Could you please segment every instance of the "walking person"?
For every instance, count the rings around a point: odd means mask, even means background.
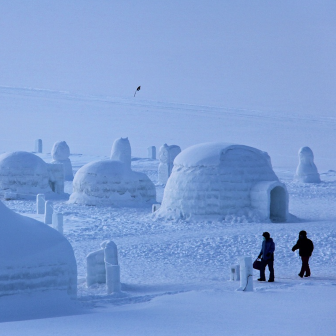
[[[300,273],[298,275],[302,278],[303,276],[308,278],[311,274],[309,264],[309,259],[311,256],[314,249],[314,247],[313,242],[309,239],[307,237],[307,232],[303,230],[299,232],[299,238],[297,242],[293,247],[292,250],[293,252],[298,249],[299,249],[299,254],[301,258],[302,262],[302,265]]]
[[[274,282],[274,258],[275,244],[267,231],[262,234],[263,238],[262,246],[258,259],[261,258],[260,279],[259,277],[258,281],[266,281],[265,273],[265,269],[267,265],[270,273],[268,282]]]

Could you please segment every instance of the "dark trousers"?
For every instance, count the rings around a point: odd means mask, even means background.
[[[305,272],[306,274],[306,276],[310,276],[309,259],[311,257],[305,256],[301,256],[302,262],[302,267],[300,272],[299,275],[302,276],[303,276]]]
[[[274,261],[273,259],[268,259],[266,260],[262,259],[261,262],[260,275],[260,279],[262,280],[266,280],[265,273],[265,269],[267,265],[270,273],[269,280],[274,281],[274,269],[273,265]]]

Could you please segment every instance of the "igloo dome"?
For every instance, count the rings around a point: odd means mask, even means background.
[[[257,215],[262,220],[278,222],[286,221],[288,217],[288,193],[285,185],[281,183],[272,168],[270,159],[267,153],[251,147],[241,145],[222,143],[205,143],[190,147],[181,152],[175,159],[172,173],[167,182],[164,192],[162,204],[156,214],[160,217],[180,219],[222,219],[230,215],[244,214],[253,218]]]
[[[78,170],[74,178],[73,185],[73,193],[71,194],[69,202],[74,203],[90,205],[121,206],[133,206],[150,205],[156,201],[156,190],[154,185],[147,175],[139,172],[132,171],[130,164],[130,148],[128,140],[122,141],[122,147],[118,138],[116,146],[113,146],[111,158],[120,158],[120,160],[109,160],[93,162],[86,164]],[[125,153],[128,155],[118,155],[118,150],[120,154]]]
[[[4,194],[8,193],[23,198],[41,193],[54,193],[63,194],[64,182],[63,171],[62,166],[48,164],[39,157],[31,153],[21,151],[16,152],[6,153],[0,155],[0,194]]]
[[[70,244],[65,237],[55,230],[44,224],[35,220],[15,213],[9,209],[0,201],[0,296],[25,292],[53,290],[64,291],[71,297],[75,297],[77,292],[77,267],[73,250]]]

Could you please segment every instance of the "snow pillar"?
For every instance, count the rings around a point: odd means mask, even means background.
[[[106,270],[106,275],[107,293],[109,294],[117,292],[120,292],[121,287],[120,284],[120,267],[118,264],[118,260],[117,247],[115,243],[112,241],[110,241],[105,244],[104,253],[105,266]]]
[[[35,142],[35,152],[38,153],[42,153],[42,141],[41,139],[37,139]]]
[[[253,272],[252,259],[253,258],[244,256],[240,258],[240,288],[237,290],[244,291],[253,291]]]
[[[158,169],[158,183],[161,184],[166,184],[169,177],[172,171],[173,167],[173,163],[175,158],[181,151],[180,147],[176,145],[173,145],[169,146],[165,143],[164,145],[160,147],[159,154],[159,159],[160,161]]]
[[[237,265],[231,265],[230,270],[230,280],[233,281],[239,281],[240,279],[240,266],[239,264]]]
[[[63,214],[61,213],[53,213],[52,216],[52,225],[54,229],[55,229],[62,234],[63,234]]]
[[[44,223],[47,224],[52,224],[52,218],[53,210],[53,206],[51,201],[46,201],[45,204],[45,212]]]
[[[151,146],[147,148],[148,152],[148,158],[150,159],[154,159],[155,161],[156,157],[156,148],[155,146]]]
[[[88,287],[94,284],[99,283],[105,283],[106,281],[106,275],[104,257],[104,251],[105,250],[101,249],[99,250],[91,253],[87,255],[86,259],[87,263],[87,274],[86,279],[87,285]]]
[[[45,198],[44,194],[37,194],[36,199],[36,208],[37,214],[44,214],[45,212]]]

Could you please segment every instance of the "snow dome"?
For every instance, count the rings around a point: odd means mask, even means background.
[[[301,147],[298,153],[299,157],[299,164],[297,168],[296,173],[294,177],[294,180],[305,183],[319,183],[321,182],[319,173],[318,172],[316,165],[314,163],[314,158],[313,151],[308,147]]]
[[[64,191],[64,180],[62,166],[48,164],[39,157],[31,153],[20,151],[17,152],[5,153],[0,156],[0,194],[4,195],[9,194],[14,195],[13,198],[23,198],[41,193],[50,194],[54,192],[61,195]]]
[[[70,198],[69,202],[74,203],[90,205],[121,206],[136,206],[149,204],[150,205],[156,201],[156,193],[155,186],[146,174],[138,172],[132,171],[131,166],[131,151],[128,139],[116,139],[112,148],[111,160],[92,162],[85,165],[78,170],[74,178],[73,185],[73,192]]]
[[[285,185],[279,181],[272,168],[268,154],[252,147],[240,145],[221,143],[205,143],[190,147],[180,153],[175,159],[172,173],[167,182],[161,207],[155,214],[160,217],[180,219],[192,218],[197,219],[222,219],[227,216],[242,215],[255,218],[256,216],[262,220],[278,222],[286,221],[288,217],[288,193]]]
[[[33,219],[17,214],[10,210],[0,201],[0,296],[4,295],[21,293],[25,291],[39,291],[52,290],[65,291],[70,297],[76,297],[77,289],[77,267],[73,250],[70,244],[60,233],[46,225]]]

